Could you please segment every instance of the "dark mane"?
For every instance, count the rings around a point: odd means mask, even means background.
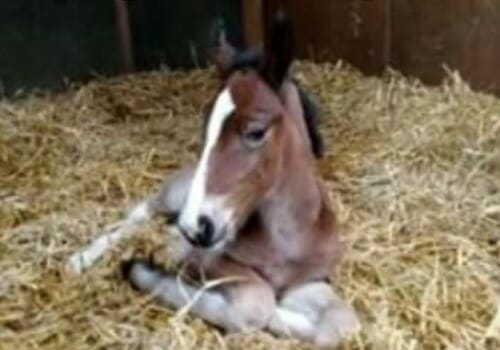
[[[308,134],[311,144],[312,150],[315,156],[319,159],[323,157],[324,149],[323,139],[321,134],[319,130],[319,117],[320,119],[319,109],[317,105],[313,100],[311,96],[303,90],[297,82],[294,82],[297,86],[299,93],[300,99],[304,114],[304,118]]]

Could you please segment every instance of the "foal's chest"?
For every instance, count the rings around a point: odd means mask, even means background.
[[[254,232],[252,234],[240,235],[239,242],[229,250],[228,255],[235,260],[254,269],[273,286],[276,290],[280,290],[294,284],[303,282],[308,280],[326,277],[331,269],[328,256],[320,249],[315,249],[305,237],[291,237],[290,234],[284,235],[277,234],[271,237],[262,233]]]

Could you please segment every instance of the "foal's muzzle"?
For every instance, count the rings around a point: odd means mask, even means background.
[[[198,218],[198,224],[197,228],[193,228],[183,227],[179,222],[178,225],[179,229],[185,237],[193,246],[205,248],[211,247],[215,243],[214,236],[215,230],[215,226],[213,222],[209,217],[203,215]]]

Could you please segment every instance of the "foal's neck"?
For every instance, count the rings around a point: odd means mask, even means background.
[[[300,137],[301,133],[298,125],[292,122],[287,129],[288,133],[282,156],[282,168],[280,180],[273,194],[266,202],[262,214],[266,227],[272,231],[286,231],[286,235],[292,235],[293,233],[302,234],[306,231],[310,230],[314,224],[322,205],[322,198],[314,161],[314,157],[303,137]]]

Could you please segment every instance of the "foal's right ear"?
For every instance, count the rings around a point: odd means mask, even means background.
[[[282,9],[279,9],[274,16],[271,27],[266,30],[266,34],[264,39],[265,53],[265,64],[263,72],[264,77],[271,86],[276,89],[279,89],[286,78],[293,59],[293,33],[291,21]]]
[[[235,58],[236,52],[235,48],[227,41],[226,31],[224,21],[221,19],[217,19],[212,25],[211,35],[212,43],[212,51],[211,55],[218,72],[221,79],[226,79],[230,72]]]

